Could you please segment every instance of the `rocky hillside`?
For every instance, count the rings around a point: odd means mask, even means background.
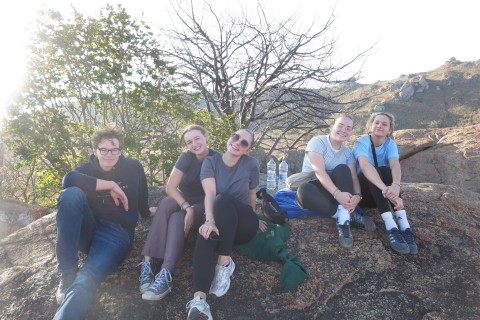
[[[469,62],[462,62],[452,58],[438,68],[430,71],[413,74],[403,75],[396,79],[364,85],[353,83],[347,85],[349,99],[359,99],[366,96],[370,98],[355,105],[358,109],[355,114],[361,125],[357,127],[357,131],[363,132],[363,125],[371,112],[384,110],[392,113],[396,116],[398,129],[417,129],[455,127],[479,123],[480,119],[480,60]]]
[[[379,227],[373,232],[354,230],[354,249],[348,250],[339,248],[334,221],[309,216],[290,220],[293,235],[287,243],[288,251],[299,258],[308,273],[308,279],[294,290],[285,293],[280,290],[281,263],[256,261],[234,252],[233,258],[237,266],[229,292],[223,297],[209,299],[215,319],[243,320],[248,319],[369,319],[409,319],[438,320],[457,319],[472,320],[480,318],[480,195],[458,187],[429,183],[407,183],[402,186],[405,202],[418,238],[419,252],[417,256],[396,254],[391,250],[377,211],[368,211]],[[0,319],[51,319],[57,307],[54,296],[58,280],[55,270],[55,218],[53,213],[38,220],[1,241],[0,266]],[[138,291],[138,265],[140,252],[149,224],[149,220],[141,222],[137,230],[135,247],[130,256],[117,272],[110,276],[100,287],[87,319],[186,319],[185,304],[191,297],[191,267],[192,245],[190,241],[181,264],[181,273],[175,277],[173,291],[161,302],[147,302],[142,300]]]
[[[215,320],[276,319],[318,319],[395,320],[399,319],[444,320],[480,320],[480,124],[480,62],[461,62],[451,59],[438,69],[370,85],[351,84],[351,93],[363,97],[368,90],[373,98],[358,105],[358,118],[365,119],[372,110],[386,110],[395,114],[399,122],[395,138],[400,147],[403,176],[402,189],[407,211],[418,238],[419,255],[397,255],[390,248],[381,219],[376,210],[366,211],[377,222],[377,230],[370,232],[353,229],[354,247],[349,251],[339,247],[334,222],[307,215],[290,221],[292,236],[287,242],[287,250],[298,257],[308,273],[308,278],[297,289],[282,293],[280,286],[281,263],[256,261],[234,252],[236,269],[229,292],[222,298],[208,297]],[[58,282],[54,252],[55,244],[55,212],[43,217],[0,240],[0,319],[52,319],[57,307],[54,295]],[[191,261],[194,240],[189,238],[179,274],[175,277],[173,290],[164,300],[157,302],[143,302],[138,291],[138,265],[141,251],[150,223],[150,218],[140,222],[135,237],[135,246],[125,263],[101,285],[86,319],[186,319],[185,305],[191,298]],[[298,171],[303,152],[292,152],[287,155],[291,173]]]

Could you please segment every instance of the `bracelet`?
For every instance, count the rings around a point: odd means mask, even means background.
[[[336,200],[336,196],[337,192],[341,192],[340,191],[338,188],[332,193],[334,194],[332,194],[335,200]]]
[[[190,205],[188,201],[184,201],[180,206],[182,210],[186,210]]]
[[[394,184],[400,187],[402,185],[400,183],[396,182],[392,182],[392,184]]]
[[[354,193],[354,195],[359,196],[360,200],[364,199],[363,198],[361,194],[362,193]]]

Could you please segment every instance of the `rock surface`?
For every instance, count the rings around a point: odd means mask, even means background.
[[[353,229],[354,249],[346,250],[339,247],[334,222],[310,216],[290,220],[293,235],[287,243],[288,252],[298,256],[310,277],[293,291],[285,292],[280,291],[279,278],[282,265],[278,262],[260,262],[234,253],[233,258],[237,266],[229,292],[222,298],[208,297],[214,319],[359,319],[438,319],[480,319],[480,194],[458,187],[429,183],[407,183],[402,186],[405,203],[418,238],[419,255],[398,255],[391,250],[379,215],[375,209],[367,211],[379,226],[375,232]],[[55,270],[55,214],[50,214],[21,229],[0,242],[0,319],[51,319],[57,307],[54,295],[59,280]],[[140,252],[150,224],[149,219],[140,222],[137,229],[135,246],[129,257],[114,274],[108,277],[98,290],[95,301],[86,319],[186,319],[185,305],[191,298],[191,269],[192,241],[188,242],[187,249],[181,263],[181,272],[175,277],[173,290],[164,300],[156,302],[143,301],[138,291],[138,265]]]

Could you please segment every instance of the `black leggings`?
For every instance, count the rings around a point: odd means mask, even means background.
[[[296,198],[301,207],[320,213],[323,213],[332,216],[337,212],[339,203],[330,192],[325,189],[317,179],[300,185],[297,191]],[[353,182],[350,168],[344,164],[339,164],[333,171],[330,177],[332,181],[340,191],[345,192],[353,193]]]
[[[245,204],[228,194],[218,194],[214,202],[214,214],[215,222],[220,234],[219,236],[220,240],[206,240],[199,233],[197,236],[193,260],[193,286],[194,292],[200,291],[208,294],[211,283],[215,274],[216,256],[215,251],[217,250],[219,255],[230,256],[234,245],[246,243],[254,237],[259,227],[259,221],[257,215],[250,205]]]
[[[362,192],[363,199],[358,205],[362,207],[373,208],[378,208],[381,214],[385,212],[391,211],[394,206],[388,199],[384,197],[381,190],[367,179],[361,172],[359,175],[359,180]],[[392,184],[393,180],[391,171],[390,167],[385,166],[376,168],[379,175],[382,181],[388,186]]]

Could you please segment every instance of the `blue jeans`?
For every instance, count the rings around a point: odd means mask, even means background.
[[[98,285],[102,280],[116,269],[128,255],[131,247],[131,239],[128,231],[118,224],[105,220],[96,220],[88,204],[86,195],[80,188],[71,187],[63,190],[58,200],[56,221],[57,225],[57,238],[56,251],[58,266],[58,270],[63,277],[76,272],[76,276],[72,284],[66,292],[65,297],[56,314],[54,319],[83,319],[94,296]],[[78,272],[78,250],[86,253],[87,257],[83,266]]]

